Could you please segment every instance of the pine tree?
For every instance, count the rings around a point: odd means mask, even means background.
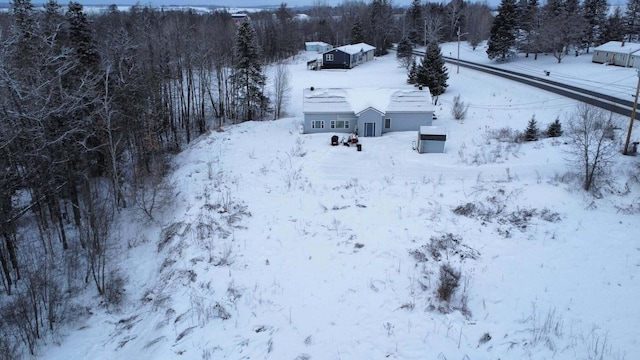
[[[355,21],[351,29],[350,38],[350,43],[353,44],[364,42],[364,35],[361,22],[359,21]]]
[[[488,47],[487,52],[489,59],[496,59],[500,61],[505,61],[510,54],[512,49],[515,44],[515,37],[517,14],[518,16],[517,7],[515,0],[502,0],[498,10],[498,14],[495,18],[492,25],[488,42]]]
[[[525,131],[525,140],[528,141],[537,141],[539,138],[539,129],[537,123],[534,115],[529,121],[527,127]]]
[[[371,41],[371,45],[375,46],[375,56],[381,56],[387,54],[390,47],[391,49],[391,41],[393,29],[389,24],[393,23],[392,14],[392,9],[390,0],[373,0],[369,6],[369,15],[368,20],[370,27],[370,32],[367,37]]]
[[[562,136],[563,132],[559,118],[556,118],[554,122],[550,124],[549,125],[546,132],[548,137],[557,137]]]
[[[416,83],[420,85],[427,86],[430,90],[432,96],[436,97],[441,94],[444,93],[447,87],[448,73],[439,45],[434,42],[428,43],[428,45],[423,59],[417,70]]]
[[[527,58],[531,52],[536,53],[540,50],[537,49],[538,41],[537,37],[539,33],[539,22],[540,10],[538,0],[527,0],[520,19],[520,29],[523,33],[521,40],[520,48],[525,52]]]
[[[14,0],[12,3],[12,10],[15,21],[15,26],[14,30],[16,34],[16,49],[13,68],[17,70],[24,70],[28,73],[30,68],[34,65],[38,50],[38,41],[36,31],[37,27],[36,25],[34,9],[30,0]]]
[[[79,3],[71,1],[68,5],[68,10],[65,17],[69,25],[69,44],[75,51],[77,58],[83,66],[94,70],[98,68],[100,62],[100,58],[91,28],[87,17],[83,11],[83,6]]]
[[[249,22],[245,20],[238,28],[236,36],[234,71],[232,75],[239,92],[239,99],[242,105],[241,116],[246,120],[254,120],[255,118],[264,116],[268,109],[269,104],[269,100],[264,93],[264,87],[266,83],[266,76],[264,75],[260,61],[260,50],[256,38],[256,34],[254,29]]]
[[[408,76],[407,83],[410,84],[417,84],[417,80],[418,66],[415,57],[412,57],[412,62],[409,68],[408,72]]]
[[[613,12],[608,18],[605,25],[601,41],[605,43],[609,41],[623,41],[625,33],[624,28],[624,20],[622,10],[618,7],[616,7]]]
[[[627,3],[627,9],[624,16],[625,22],[625,28],[627,37],[629,41],[633,41],[637,39],[637,38],[640,33],[640,0],[629,0]]]
[[[607,0],[584,0],[584,15],[588,24],[585,35],[585,41],[587,44],[587,53],[590,46],[597,46],[603,43],[603,34],[607,20],[607,15],[609,11],[609,5],[607,4]]]
[[[414,44],[422,44],[423,30],[424,28],[422,10],[422,6],[420,0],[413,0],[406,13],[407,23],[409,28],[408,35],[410,41]]]
[[[410,39],[405,38],[397,45],[396,54],[397,58],[403,67],[407,68],[411,65],[413,54],[413,49]]]

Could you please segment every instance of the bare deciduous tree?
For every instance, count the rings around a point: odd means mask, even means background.
[[[273,76],[274,106],[274,118],[279,119],[283,115],[283,111],[287,104],[290,97],[291,90],[290,81],[290,75],[288,67],[285,63],[281,62],[275,65]]]
[[[618,153],[619,143],[614,134],[616,123],[613,113],[581,102],[568,120],[568,129],[566,133],[571,141],[571,147],[569,151],[570,161],[578,167],[583,180],[583,188],[587,191],[593,190],[595,185],[609,173],[613,157]]]

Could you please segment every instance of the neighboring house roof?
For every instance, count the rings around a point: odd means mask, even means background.
[[[303,113],[352,113],[359,114],[371,108],[372,109],[382,114],[393,112],[420,112],[433,111],[432,101],[429,90],[425,87],[423,90],[415,89],[380,88],[324,88],[320,89],[304,89],[304,94]]]
[[[373,50],[375,50],[375,47],[367,44],[365,43],[356,43],[358,44],[345,45],[338,47],[334,49],[340,50],[351,55],[356,54],[362,51],[363,52],[367,52]]]
[[[617,41],[610,41],[595,48],[594,51],[601,51],[621,53],[632,53],[636,52],[640,50],[640,44],[636,43],[623,42]]]
[[[330,44],[324,42],[318,41],[314,41],[310,42],[305,42],[305,45],[310,46],[330,46]]]

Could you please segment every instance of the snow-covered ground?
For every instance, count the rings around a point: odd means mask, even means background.
[[[438,124],[447,128],[448,137],[445,154],[419,154],[411,148],[416,132],[389,133],[377,138],[360,138],[362,148],[329,145],[330,134],[300,135],[303,87],[406,87],[406,76],[391,54],[351,70],[306,71],[306,59],[315,54],[301,54],[291,61],[292,93],[288,119],[245,123],[203,136],[176,157],[169,181],[175,193],[172,202],[155,215],[155,221],[141,221],[132,208],[123,213],[115,252],[128,280],[126,301],[119,309],[91,308],[91,314],[41,350],[41,359],[447,359],[633,359],[639,354],[640,226],[637,209],[640,186],[631,180],[639,158],[619,156],[612,182],[598,199],[583,192],[577,180],[569,180],[565,138],[507,145],[488,138],[487,132],[506,127],[522,131],[533,115],[543,129],[558,116],[562,122],[575,110],[576,101],[473,71],[450,66],[449,87],[437,105]],[[587,56],[565,58],[560,65],[549,55],[536,60],[521,58],[503,66],[541,74],[546,69],[555,78],[633,96],[637,79],[636,70],[592,64]],[[460,286],[448,304],[437,299],[440,269],[445,262],[461,272]],[[455,121],[449,111],[455,95],[471,105],[465,121]],[[482,49],[473,51],[463,44],[460,57],[487,62]],[[443,45],[443,53],[457,54],[457,43]]]

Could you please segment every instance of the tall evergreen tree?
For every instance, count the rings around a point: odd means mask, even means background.
[[[38,45],[36,22],[34,10],[33,6],[30,0],[14,0],[12,3],[12,10],[15,21],[14,33],[16,34],[16,50],[14,56],[14,69],[28,69],[34,65],[34,61],[37,57]]]
[[[640,33],[640,0],[628,0],[627,7],[624,18],[625,20],[625,27],[627,40],[632,41],[636,41]]]
[[[406,35],[409,39],[414,45],[420,44],[422,43],[424,28],[424,20],[423,18],[421,0],[413,0],[408,9],[406,15],[406,22],[408,29],[408,34]]]
[[[263,72],[262,66],[260,60],[260,50],[256,40],[256,36],[255,31],[250,22],[245,20],[238,28],[236,36],[234,69],[233,78],[238,89],[241,103],[241,117],[245,120],[252,120],[264,116],[268,109],[269,102],[264,93],[264,87],[266,83],[266,77]]]
[[[82,65],[93,70],[99,68],[100,58],[89,21],[83,10],[83,6],[79,3],[75,2],[70,2],[68,6],[68,10],[65,16],[69,26],[69,44],[75,51],[78,59]]]
[[[523,0],[524,5],[521,12],[520,23],[520,29],[522,33],[520,40],[519,48],[525,52],[527,58],[531,52],[535,53],[537,58],[538,36],[540,28],[540,10],[538,0]]]
[[[500,61],[505,61],[510,54],[515,44],[515,36],[517,17],[518,14],[516,0],[502,0],[500,5],[498,8],[498,14],[495,18],[491,28],[487,52],[489,59],[496,59]]]
[[[607,4],[607,0],[584,0],[584,14],[587,24],[588,22],[585,33],[585,40],[587,52],[588,54],[590,46],[597,46],[603,43],[603,32],[604,32],[607,20],[607,15],[609,11],[609,5]]]
[[[375,55],[379,56],[387,54],[388,50],[391,46],[391,38],[393,27],[389,25],[393,23],[392,14],[392,9],[390,0],[372,0],[369,10],[370,37],[371,45],[376,46]]]
[[[364,36],[364,34],[361,22],[357,19],[353,24],[350,31],[350,35],[349,39],[351,44],[355,44],[360,43],[365,41]]]
[[[416,78],[416,83],[428,87],[432,96],[436,97],[444,93],[447,87],[448,73],[439,45],[434,42],[432,42],[427,45],[426,51],[421,63],[418,67]]]
[[[619,7],[616,7],[613,13],[607,19],[602,36],[602,43],[605,43],[609,41],[622,41],[625,35],[624,24],[624,17],[622,11]]]
[[[566,21],[562,33],[566,38],[565,55],[568,54],[569,50],[575,51],[576,57],[578,53],[578,49],[583,48],[585,35],[589,27],[589,25],[585,15],[585,9],[580,2],[580,0],[564,0],[566,15]]]

